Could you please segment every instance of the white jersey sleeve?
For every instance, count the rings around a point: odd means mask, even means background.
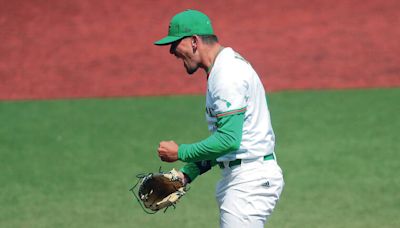
[[[234,66],[231,68],[227,68],[221,69],[219,73],[219,77],[212,78],[209,85],[210,97],[213,103],[213,110],[217,118],[227,115],[233,114],[237,112],[244,112],[247,106],[248,90],[248,84],[244,77],[241,76],[240,71],[237,71]]]

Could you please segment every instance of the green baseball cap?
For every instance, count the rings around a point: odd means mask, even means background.
[[[209,20],[208,16],[201,12],[196,10],[186,10],[182,12],[175,15],[171,20],[169,26],[168,35],[160,40],[157,41],[153,44],[158,45],[167,45],[173,42],[188,36],[197,35],[214,35],[214,34],[210,19]]]

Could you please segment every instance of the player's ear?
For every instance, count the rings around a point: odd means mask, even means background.
[[[199,37],[196,35],[194,35],[190,38],[192,38],[191,40],[191,44],[193,52],[193,53],[196,52],[198,45]]]

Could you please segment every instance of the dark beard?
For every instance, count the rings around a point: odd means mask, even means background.
[[[190,75],[194,73],[198,70],[199,66],[193,67],[195,68],[190,68],[185,65],[187,64],[184,64],[186,69],[187,73]]]

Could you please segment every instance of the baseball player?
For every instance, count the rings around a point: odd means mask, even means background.
[[[221,46],[213,30],[210,19],[204,14],[195,10],[187,10],[175,15],[170,22],[168,35],[154,44],[159,45],[170,45],[170,53],[182,60],[188,74],[192,74],[200,68],[206,71],[207,79],[206,106],[206,117],[211,135],[207,138],[192,144],[178,144],[173,141],[161,141],[158,148],[158,154],[161,160],[167,162],[174,162],[178,160],[188,163],[180,171],[179,175],[189,184],[197,177],[217,165],[221,168],[222,178],[217,184],[216,193],[220,214],[220,227],[224,228],[245,227],[254,228],[263,227],[268,218],[271,214],[281,194],[284,184],[282,172],[277,162],[274,151],[275,137],[272,127],[264,88],[257,74],[248,61],[231,48]]]

